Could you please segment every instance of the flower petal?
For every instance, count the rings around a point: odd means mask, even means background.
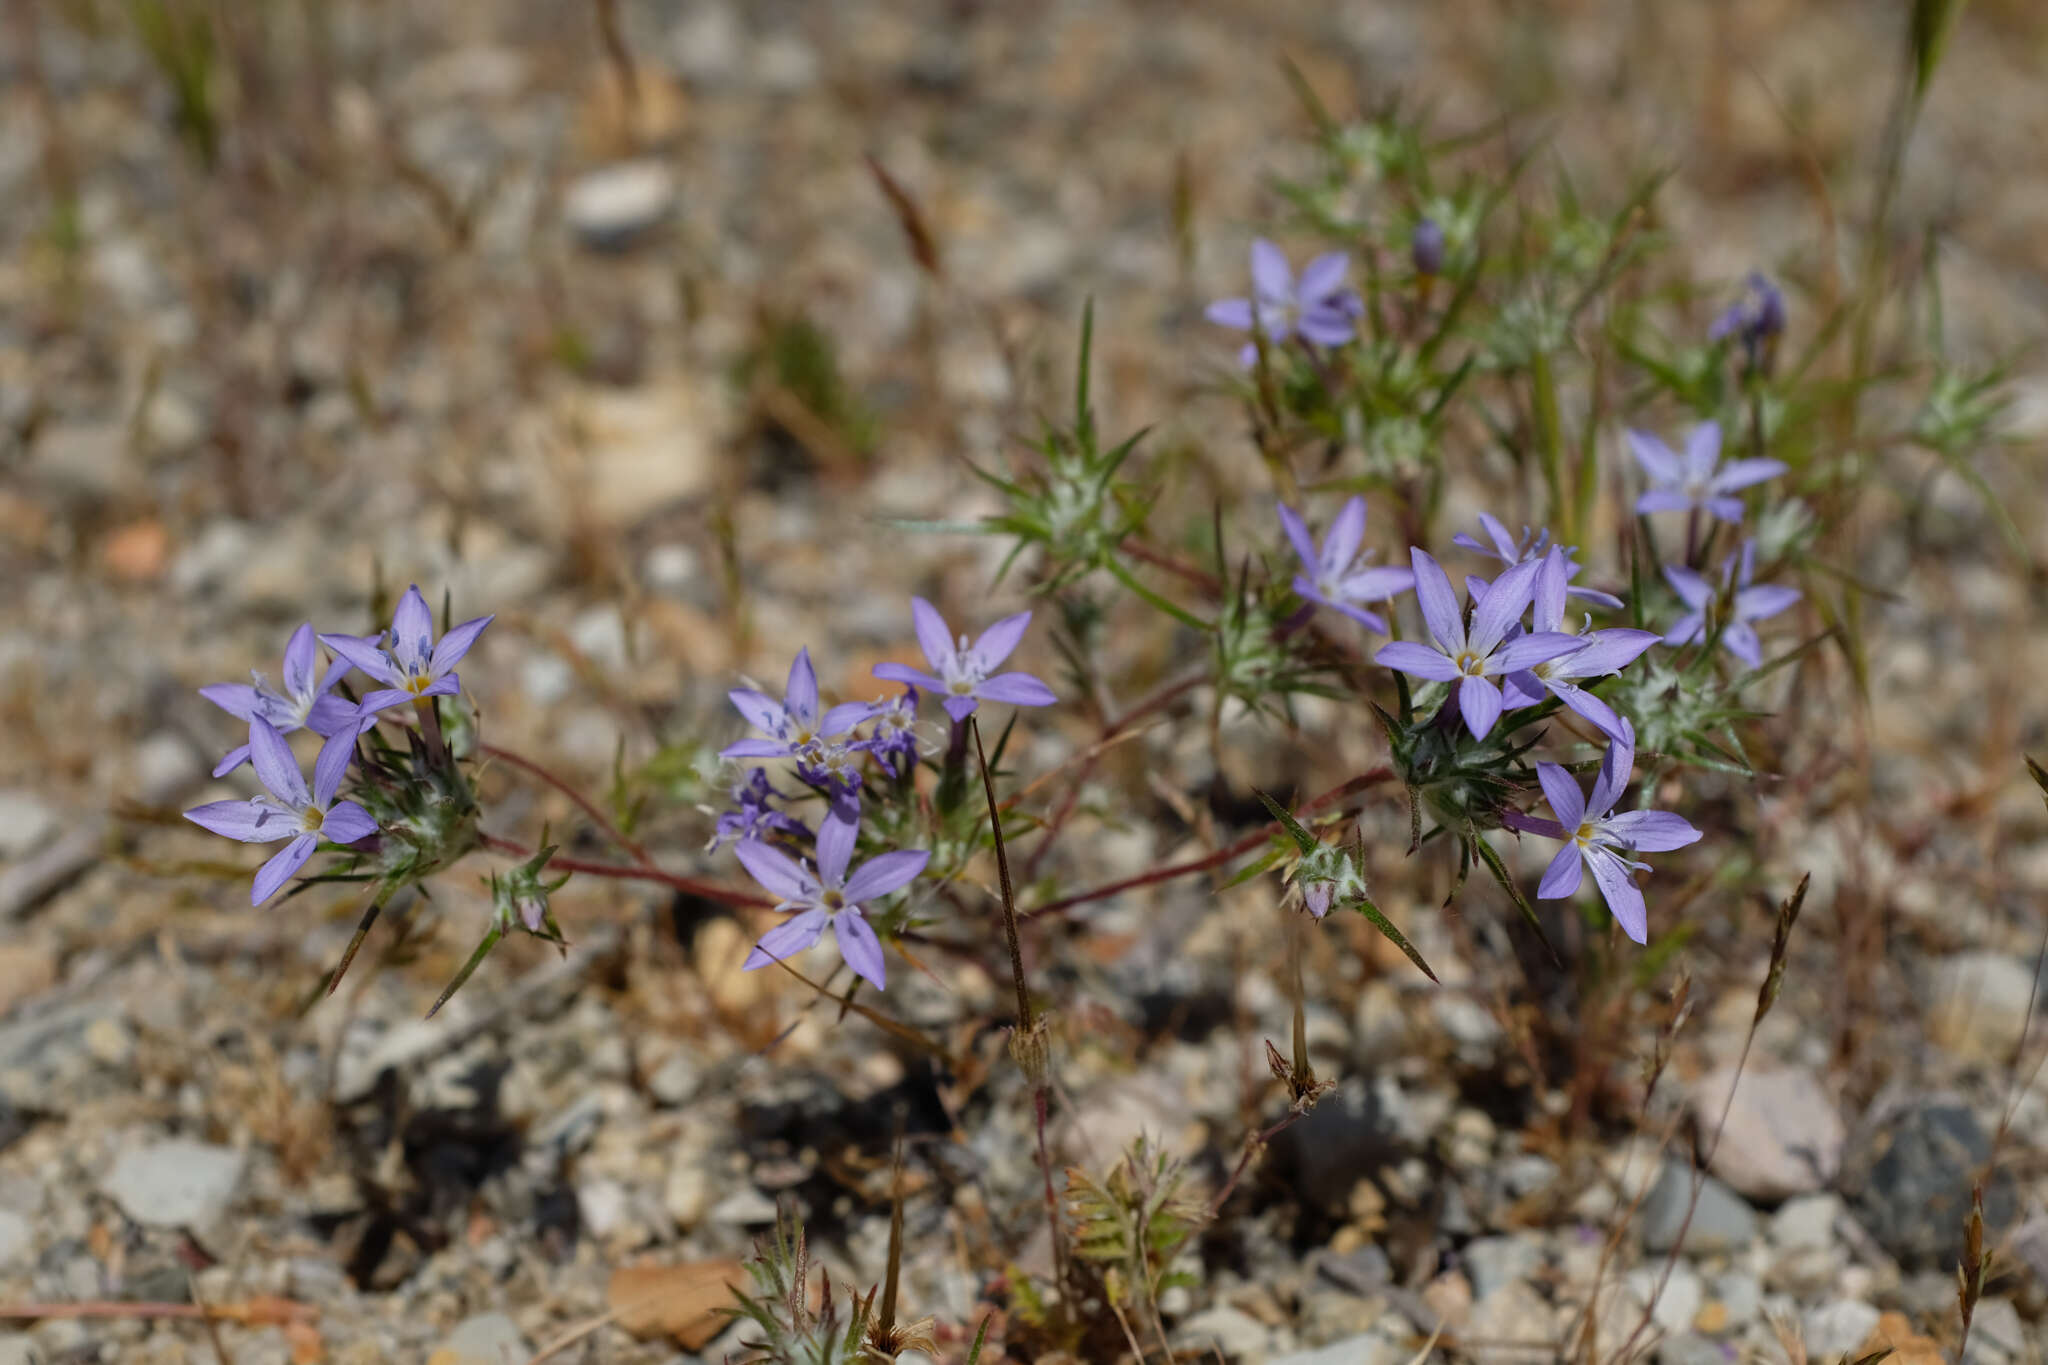
[[[1308,574],[1313,575],[1319,571],[1320,563],[1312,535],[1299,515],[1284,503],[1280,503],[1277,508],[1283,529],[1304,569]]]
[[[1575,678],[1607,676],[1618,671],[1641,655],[1660,638],[1656,633],[1628,628],[1610,628],[1592,632],[1582,637],[1585,647],[1561,661],[1556,673]]]
[[[1301,274],[1297,295],[1304,308],[1323,302],[1342,288],[1349,263],[1348,254],[1343,252],[1331,252],[1316,256],[1304,268]]]
[[[984,675],[991,672],[1011,655],[1021,641],[1031,619],[1032,612],[1027,610],[1001,619],[984,630],[968,651],[967,660],[975,671]]]
[[[340,801],[325,814],[321,834],[332,843],[345,845],[354,843],[377,832],[379,827],[363,807],[352,801]]]
[[[323,634],[319,636],[320,641],[347,663],[372,678],[388,684],[395,684],[402,681],[402,676],[395,671],[389,658],[380,647],[382,634],[362,637],[340,634]]]
[[[858,817],[849,819],[834,810],[821,822],[816,839],[816,863],[819,880],[825,888],[842,888],[846,881],[846,871],[858,837]]]
[[[1688,479],[1704,483],[1710,480],[1720,457],[1722,437],[1721,429],[1717,421],[1709,420],[1698,425],[1688,434],[1684,458],[1685,472]]]
[[[1501,811],[1501,822],[1504,827],[1522,833],[1528,833],[1555,840],[1568,839],[1567,831],[1556,821],[1530,816],[1511,809]]]
[[[1730,496],[1717,496],[1706,499],[1705,507],[1715,518],[1733,525],[1741,525],[1744,509],[1740,499]]]
[[[873,704],[864,702],[845,702],[830,708],[819,721],[818,733],[821,737],[830,738],[846,733],[869,719],[875,711]]]
[[[893,662],[884,662],[871,669],[872,676],[883,679],[942,693],[947,689],[944,681],[928,673],[917,670],[907,665]]]
[[[1500,646],[1486,661],[1486,672],[1490,676],[1532,668],[1537,664],[1573,654],[1585,647],[1585,638],[1559,632],[1542,632],[1519,636]],[[1487,603],[1500,594],[1498,583],[1488,594]]]
[[[1637,810],[1611,816],[1602,823],[1605,830],[1622,840],[1631,850],[1639,852],[1666,852],[1690,845],[1703,837],[1702,832],[1680,816],[1670,812]]]
[[[896,850],[876,856],[859,866],[846,881],[844,895],[849,903],[858,906],[887,895],[908,884],[920,874],[929,862],[930,854],[923,850]]]
[[[1789,466],[1780,461],[1771,459],[1744,459],[1732,462],[1718,470],[1711,482],[1712,490],[1718,493],[1729,493],[1789,472]]]
[[[1395,566],[1374,566],[1349,574],[1339,581],[1337,587],[1345,598],[1352,601],[1381,601],[1413,589],[1416,580],[1412,569]]]
[[[786,717],[783,706],[759,691],[751,689],[735,689],[728,693],[729,699],[749,725],[761,730],[773,733],[780,729]]]
[[[1260,238],[1253,241],[1250,248],[1250,263],[1255,292],[1261,300],[1292,301],[1294,292],[1292,271],[1284,253],[1270,240]]]
[[[1681,565],[1667,564],[1662,569],[1663,576],[1685,604],[1695,611],[1703,610],[1714,595],[1713,588],[1703,577],[1691,569]]]
[[[1356,558],[1363,539],[1367,516],[1367,506],[1362,496],[1352,496],[1345,504],[1333,522],[1324,541],[1318,566],[1323,576],[1335,576],[1349,567]]]
[[[798,725],[808,728],[814,726],[817,720],[819,695],[815,672],[808,654],[808,648],[804,647],[799,650],[792,664],[787,678],[783,703],[784,710]]]
[[[351,727],[357,717],[359,707],[335,695],[319,695],[308,710],[307,728],[324,737],[333,735]]]
[[[1721,636],[1721,645],[1750,669],[1761,667],[1761,649],[1759,637],[1752,626],[1742,621],[1733,621],[1724,626]]]
[[[1653,488],[1640,496],[1635,506],[1636,514],[1647,515],[1662,511],[1690,511],[1695,505],[1691,497],[1680,491],[1670,488]]]
[[[294,874],[303,866],[317,848],[318,839],[310,834],[301,834],[268,860],[257,872],[252,887],[252,905],[259,905],[268,899]]]
[[[1620,733],[1612,738],[1603,757],[1602,764],[1587,801],[1586,810],[1588,815],[1597,819],[1609,812],[1625,790],[1632,777],[1635,739],[1633,728],[1626,717],[1618,717]]]
[[[1601,698],[1568,682],[1552,682],[1552,691],[1564,705],[1589,721],[1611,739],[1620,740],[1624,734],[1622,718]]]
[[[1634,882],[1631,869],[1617,856],[1605,849],[1593,848],[1586,851],[1586,858],[1601,893],[1614,917],[1628,937],[1639,944],[1647,943],[1647,918],[1646,905],[1641,892]]]
[[[360,718],[372,717],[376,713],[397,705],[409,704],[414,698],[414,694],[405,690],[393,688],[375,689],[365,695],[355,709],[356,716]]]
[[[356,734],[352,729],[345,728],[326,740],[316,758],[312,791],[313,805],[324,811],[331,805],[354,754]]]
[[[957,724],[963,721],[978,708],[978,702],[973,696],[947,695],[942,700],[941,705],[951,719]]]
[[[1044,706],[1056,704],[1058,697],[1044,682],[1032,675],[1019,671],[1013,671],[987,678],[974,689],[973,695],[982,700],[1022,706]]]
[[[1670,647],[1678,647],[1699,641],[1703,637],[1704,619],[1700,613],[1694,612],[1682,616],[1675,621],[1663,638],[1663,643]]]
[[[309,792],[297,762],[288,744],[270,722],[259,716],[251,721],[250,739],[252,763],[259,779],[270,793],[295,808],[308,804]]]
[[[737,741],[719,751],[719,758],[766,758],[787,756],[793,751],[787,742],[765,738],[750,738]]]
[[[1479,521],[1494,545],[1494,555],[1504,563],[1511,564],[1520,559],[1520,550],[1518,542],[1509,532],[1505,524],[1489,513],[1481,512],[1479,516]]]
[[[1306,309],[1299,314],[1295,323],[1295,330],[1305,338],[1319,345],[1331,347],[1341,346],[1351,341],[1356,333],[1349,317],[1334,308],[1317,307]]]
[[[204,686],[198,689],[200,695],[231,715],[246,722],[254,718],[262,707],[263,699],[254,687],[247,684],[222,683]]]
[[[1453,681],[1461,676],[1453,663],[1441,652],[1413,642],[1395,641],[1381,647],[1374,656],[1374,662],[1383,667],[1435,681]]]
[[[822,934],[830,918],[827,912],[821,909],[811,909],[798,914],[768,930],[758,942],[743,964],[742,970],[754,970],[777,961],[789,959],[813,945]]]
[[[1540,762],[1536,765],[1538,781],[1560,825],[1567,831],[1575,831],[1585,818],[1584,796],[1577,782],[1565,768],[1556,763]]]
[[[734,846],[734,853],[752,877],[765,889],[784,901],[807,904],[813,901],[822,889],[815,878],[787,854],[763,842],[745,839]]]
[[[1429,633],[1447,655],[1456,654],[1465,647],[1466,633],[1455,595],[1445,572],[1435,559],[1420,548],[1411,547],[1411,563],[1415,578],[1415,591]]]
[[[1761,585],[1740,589],[1736,595],[1733,614],[1739,621],[1754,621],[1770,618],[1786,610],[1798,602],[1802,595],[1799,589],[1780,585]]]
[[[492,622],[495,614],[489,614],[457,625],[449,629],[433,647],[429,673],[438,676],[448,671],[467,653],[483,630]]]
[[[1525,560],[1508,567],[1493,582],[1475,608],[1469,639],[1469,649],[1482,656],[1492,654],[1507,634],[1509,627],[1517,623],[1533,599],[1536,578],[1542,569],[1542,561]]]
[[[1532,600],[1533,608],[1532,629],[1539,632],[1562,630],[1571,565],[1562,547],[1554,545],[1541,561],[1534,585]]]
[[[1345,601],[1332,601],[1318,597],[1312,599],[1328,606],[1364,626],[1372,632],[1384,635],[1389,633],[1388,626],[1384,618],[1373,612]]]
[[[317,657],[316,639],[311,623],[307,622],[300,625],[289,638],[284,653],[282,667],[282,680],[287,693],[294,697],[301,696],[312,688]]]
[[[1550,900],[1570,898],[1577,893],[1583,874],[1580,852],[1574,844],[1567,843],[1555,856],[1547,868],[1536,893],[1538,899]]]
[[[1482,677],[1466,676],[1460,684],[1458,693],[1459,705],[1469,731],[1476,738],[1483,739],[1497,723],[1504,708],[1504,698],[1496,685]]]
[[[934,672],[944,673],[947,661],[954,655],[955,645],[944,619],[933,605],[921,597],[913,597],[911,602],[915,635]]]
[[[1625,433],[1626,442],[1638,463],[1653,482],[1663,485],[1681,484],[1684,480],[1685,470],[1678,456],[1660,439],[1653,434],[1629,428]]]
[[[269,804],[252,800],[224,800],[205,804],[184,812],[184,818],[212,832],[237,841],[252,843],[269,843],[296,833],[298,827],[288,816]]]
[[[1506,674],[1499,680],[1506,708],[1510,711],[1539,704],[1544,700],[1550,687],[1559,686],[1554,683],[1548,684],[1532,672],[1524,670]]]
[[[836,940],[842,958],[853,972],[866,980],[878,990],[885,989],[885,963],[881,945],[873,929],[858,910],[847,910],[834,915],[832,922]]]
[[[211,777],[220,778],[231,772],[249,759],[251,750],[249,745],[245,743],[228,752],[211,771]]]
[[[400,599],[393,616],[391,654],[403,672],[418,672],[431,658],[434,633],[432,614],[417,586],[413,584]]]
[[[1252,304],[1249,298],[1238,297],[1219,300],[1210,304],[1205,310],[1205,317],[1212,323],[1239,330],[1250,330],[1254,324]]]

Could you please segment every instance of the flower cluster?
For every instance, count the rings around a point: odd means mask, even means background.
[[[323,841],[336,846],[355,845],[380,832],[378,822],[355,800],[336,800],[355,756],[358,736],[377,723],[379,713],[398,703],[459,694],[462,686],[453,669],[493,618],[485,615],[451,628],[436,641],[432,613],[415,585],[398,602],[390,631],[367,637],[321,633],[317,637],[335,656],[324,671],[317,667],[316,634],[309,622],[297,628],[286,643],[279,691],[259,673],[247,684],[215,684],[199,689],[202,696],[249,725],[248,742],[230,751],[213,771],[217,778],[250,761],[266,793],[250,799],[214,801],[185,812],[186,818],[215,833],[247,843],[291,842],[257,871],[251,904],[261,904],[302,868]],[[303,727],[324,738],[309,787],[284,735]],[[352,668],[382,685],[353,703],[335,692]]]
[[[1306,343],[1329,347],[1345,345],[1355,336],[1355,322],[1363,313],[1361,300],[1344,285],[1350,259],[1342,251],[1317,256],[1304,268],[1298,282],[1282,249],[1264,238],[1253,241],[1250,254],[1253,295],[1223,299],[1211,304],[1205,312],[1209,320],[1219,325],[1264,336],[1267,343],[1278,346],[1297,336]],[[1240,362],[1249,369],[1257,360],[1258,342],[1248,342],[1240,351]]]
[[[1028,610],[999,620],[974,640],[954,637],[938,610],[922,598],[912,598],[913,627],[930,671],[894,663],[876,665],[873,676],[905,685],[902,693],[870,703],[846,702],[824,709],[808,648],[798,650],[779,701],[751,688],[729,693],[735,709],[762,737],[741,739],[720,751],[724,759],[785,759],[795,780],[826,804],[815,831],[786,807],[804,794],[784,792],[771,783],[766,767],[751,766],[732,788],[733,807],[718,817],[712,847],[730,843],[744,868],[794,916],[766,933],[745,965],[755,969],[810,947],[829,925],[849,968],[880,990],[886,977],[879,939],[863,913],[863,905],[900,890],[923,870],[931,855],[925,850],[885,851],[848,871],[862,825],[861,799],[869,760],[892,785],[909,783],[921,753],[916,714],[922,693],[936,694],[958,737],[966,720],[984,702],[1043,707],[1058,700],[1047,684],[1026,672],[996,672],[1021,641],[1032,617]],[[955,743],[951,754],[956,763],[965,752]]]

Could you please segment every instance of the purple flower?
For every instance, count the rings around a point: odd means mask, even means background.
[[[1675,813],[1642,810],[1609,814],[1629,783],[1633,768],[1634,732],[1624,719],[1621,736],[1610,743],[1589,797],[1583,797],[1576,781],[1560,764],[1537,763],[1537,777],[1557,820],[1550,821],[1508,812],[1503,821],[1511,828],[1566,842],[1547,869],[1537,891],[1538,899],[1564,899],[1575,895],[1582,881],[1582,866],[1590,868],[1605,902],[1625,933],[1639,945],[1647,941],[1647,908],[1631,872],[1649,868],[1628,855],[1674,850],[1700,840],[1701,832]]]
[[[363,697],[357,713],[365,718],[393,705],[432,697],[460,694],[460,678],[452,670],[495,616],[482,616],[452,627],[436,643],[431,612],[416,586],[410,586],[395,608],[389,649],[381,648],[382,635],[363,637],[324,633],[318,638],[360,671],[386,685]]]
[[[800,756],[807,748],[848,732],[865,718],[868,708],[865,703],[843,703],[819,715],[819,689],[807,647],[799,651],[789,671],[781,703],[754,689],[738,689],[729,693],[730,700],[749,724],[767,733],[771,738],[740,740],[720,751],[723,758]]]
[[[1414,268],[1419,276],[1430,277],[1441,274],[1444,264],[1446,243],[1444,229],[1436,220],[1424,216],[1416,225],[1411,236],[1411,260]]]
[[[293,632],[284,651],[282,670],[283,691],[272,688],[261,673],[252,670],[252,684],[219,683],[199,688],[200,695],[246,723],[260,716],[282,735],[305,727],[324,737],[339,733],[356,715],[356,706],[330,693],[351,665],[346,658],[337,657],[323,675],[316,673],[317,650],[312,626],[306,622]],[[215,778],[223,776],[248,760],[251,750],[246,743],[230,751],[212,771]]]
[[[1743,347],[1748,365],[1753,369],[1759,364],[1767,349],[1786,328],[1786,313],[1783,293],[1762,273],[1753,271],[1747,276],[1745,294],[1720,314],[1710,326],[1707,336],[1711,342],[1720,342],[1734,335]]]
[[[1497,559],[1506,565],[1542,559],[1552,546],[1548,528],[1532,532],[1526,525],[1519,540],[1509,534],[1505,525],[1490,514],[1481,512],[1478,519],[1492,544],[1484,544],[1467,533],[1461,532],[1452,537],[1454,545]],[[1621,599],[1599,590],[1580,586],[1568,586],[1566,592],[1568,597],[1581,599],[1609,609],[1618,609],[1623,605]],[[1582,567],[1575,562],[1577,547],[1561,546],[1566,559],[1566,580],[1576,577]]]
[[[1303,520],[1284,503],[1277,508],[1283,527],[1307,573],[1294,576],[1293,589],[1304,599],[1330,607],[1383,635],[1389,630],[1384,618],[1358,604],[1384,600],[1414,587],[1414,573],[1408,568],[1369,565],[1370,553],[1359,555],[1367,514],[1365,499],[1355,496],[1349,499],[1331,526],[1319,552]]]
[[[1799,589],[1776,585],[1752,586],[1755,541],[1746,539],[1738,553],[1732,555],[1722,564],[1719,594],[1703,576],[1684,566],[1665,565],[1663,575],[1691,611],[1676,620],[1664,637],[1664,644],[1675,647],[1701,640],[1705,636],[1707,615],[1718,595],[1726,600],[1720,638],[1722,645],[1752,670],[1761,664],[1761,646],[1753,623],[1780,614],[1802,598]]]
[[[915,687],[908,687],[895,698],[878,700],[870,706],[866,720],[873,727],[860,745],[873,754],[891,776],[900,779],[915,765],[919,751],[919,740],[915,729],[918,693]]]
[[[1537,704],[1546,690],[1613,739],[1620,739],[1627,724],[1605,701],[1576,685],[1578,679],[1611,675],[1632,662],[1660,638],[1653,632],[1615,627],[1580,634],[1584,649],[1535,664],[1527,670],[1508,675],[1502,688],[1508,709]],[[1532,628],[1540,632],[1570,632],[1564,621],[1569,566],[1562,546],[1553,546],[1541,563],[1534,590]]]
[[[808,837],[808,828],[794,817],[773,807],[770,801],[786,798],[771,786],[764,768],[756,767],[730,790],[734,808],[718,815],[710,848],[715,849],[725,843],[743,841],[770,842],[778,836]]]
[[[1435,647],[1400,640],[1383,646],[1374,657],[1378,664],[1430,680],[1458,683],[1457,701],[1472,736],[1483,739],[1498,721],[1504,706],[1502,693],[1493,679],[1531,668],[1535,664],[1584,648],[1586,642],[1572,635],[1546,631],[1506,638],[1531,602],[1538,565],[1534,560],[1515,564],[1498,577],[1475,607],[1469,634],[1448,577],[1437,561],[1423,550],[1411,547],[1417,597]]]
[[[983,700],[1022,706],[1044,706],[1056,703],[1057,697],[1043,681],[1021,671],[991,674],[1019,644],[1032,614],[1028,610],[1002,619],[987,628],[971,645],[963,634],[954,645],[945,620],[929,602],[913,596],[912,605],[915,633],[932,670],[929,674],[899,663],[885,662],[871,670],[876,677],[934,691],[941,696],[943,708],[956,724],[962,722]]]
[[[885,967],[879,940],[861,912],[863,904],[898,890],[921,873],[931,856],[924,850],[897,850],[872,858],[848,874],[848,864],[858,836],[856,823],[834,817],[822,822],[817,836],[817,872],[764,842],[738,843],[735,853],[757,882],[780,899],[777,908],[798,913],[764,935],[743,965],[749,971],[790,957],[815,943],[829,923],[846,964],[878,989],[884,988]]]
[[[353,753],[357,729],[351,725],[327,739],[317,758],[310,792],[288,744],[269,721],[259,714],[250,721],[250,749],[253,768],[269,794],[246,800],[212,802],[185,812],[185,817],[209,831],[246,843],[269,843],[288,838],[292,841],[263,865],[254,878],[252,905],[264,902],[311,857],[322,837],[336,844],[351,844],[376,832],[378,826],[363,808],[352,801],[333,801]]]
[[[1710,420],[1695,427],[1688,437],[1682,458],[1656,436],[1631,428],[1625,433],[1633,454],[1653,484],[1635,504],[1639,515],[1660,511],[1707,511],[1730,524],[1739,524],[1743,514],[1742,501],[1733,495],[1736,491],[1787,472],[1788,465],[1771,459],[1742,459],[1720,466],[1722,434],[1718,423]]]
[[[1298,286],[1284,252],[1272,242],[1260,237],[1250,246],[1254,296],[1222,299],[1208,306],[1205,316],[1213,323],[1243,331],[1259,330],[1275,345],[1296,334],[1319,345],[1336,346],[1349,342],[1354,334],[1353,320],[1360,309],[1359,301],[1343,284],[1349,257],[1341,252],[1319,255],[1304,268]],[[1240,353],[1241,362],[1248,367],[1256,361],[1257,346],[1248,343]]]

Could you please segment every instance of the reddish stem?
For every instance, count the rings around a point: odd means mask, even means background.
[[[548,863],[550,869],[616,879],[649,881],[728,906],[771,908],[775,902],[761,896],[729,889],[714,883],[668,872],[649,863],[628,866],[557,856]],[[529,858],[535,850],[516,841],[486,833],[481,836],[484,846],[516,858]]]
[[[1224,847],[1200,858],[1159,868],[1063,898],[1023,913],[1019,918],[1029,921],[1128,890],[1215,868],[1264,842],[1282,827],[1278,822],[1271,822]],[[1392,769],[1383,766],[1360,775],[1313,799],[1299,809],[1299,814],[1307,814],[1334,804],[1359,791],[1393,777]]]
[[[489,744],[479,744],[479,752],[525,771],[565,795],[618,847],[629,854],[642,866],[649,865],[651,860],[644,846],[631,839],[615,826],[594,803],[584,796],[577,788],[542,765],[511,751]]]

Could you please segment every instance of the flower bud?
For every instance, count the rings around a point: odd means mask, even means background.
[[[1432,218],[1424,217],[1416,224],[1411,237],[1411,259],[1418,276],[1432,277],[1442,273],[1445,257],[1445,235],[1442,226]]]

